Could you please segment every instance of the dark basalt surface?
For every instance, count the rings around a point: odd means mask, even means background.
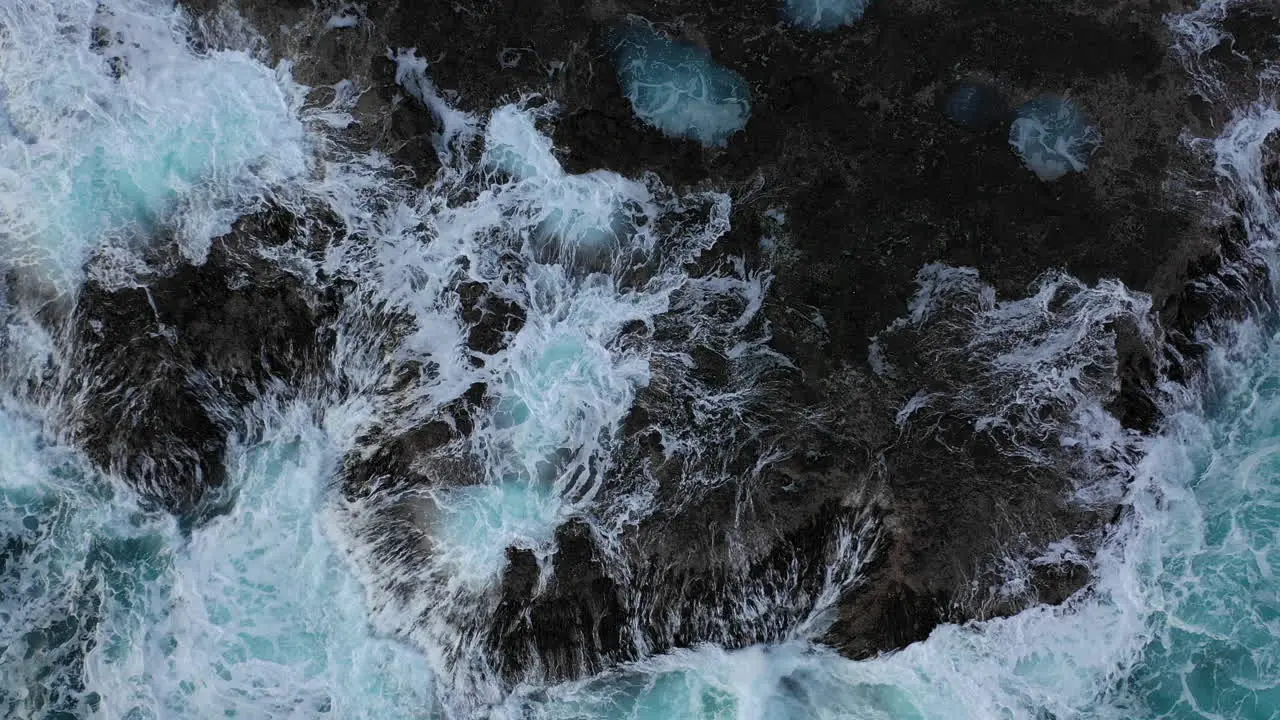
[[[733,228],[700,265],[731,254],[766,265],[758,240],[770,227],[781,241],[764,315],[771,345],[795,363],[772,374],[749,415],[714,429],[730,438],[702,459],[667,458],[655,425],[690,421],[691,394],[730,387],[743,376],[721,347],[688,348],[695,368],[658,367],[628,420],[608,495],[640,476],[657,478],[657,511],[624,531],[622,546],[635,573],[622,584],[583,523],[561,527],[552,580],[539,594],[531,553],[512,547],[489,637],[504,676],[514,681],[528,672],[536,655],[549,679],[578,677],[635,656],[639,641],[652,652],[709,641],[735,646],[782,638],[821,584],[830,549],[841,532],[872,523],[876,553],[860,584],[845,589],[827,641],[854,658],[901,647],[926,636],[939,623],[1014,612],[1034,602],[1060,602],[1089,582],[1085,564],[1037,565],[1020,593],[1000,595],[998,557],[1026,558],[1063,536],[1076,537],[1086,552],[1116,515],[1116,506],[1070,503],[1071,479],[1061,466],[1028,464],[1010,457],[1007,437],[977,431],[963,411],[944,411],[927,426],[898,426],[895,413],[920,389],[955,394],[975,381],[976,368],[935,368],[921,355],[928,333],[902,333],[887,351],[899,374],[878,376],[867,362],[872,338],[905,314],[919,268],[929,262],[974,266],[1002,297],[1022,297],[1041,273],[1059,267],[1088,282],[1113,277],[1149,294],[1173,344],[1156,349],[1133,327],[1115,326],[1115,356],[1096,369],[1105,404],[1130,431],[1149,431],[1159,423],[1154,387],[1158,368],[1190,378],[1194,328],[1211,319],[1245,264],[1237,227],[1206,230],[1187,181],[1205,171],[1178,140],[1183,131],[1212,136],[1226,115],[1228,96],[1205,98],[1172,55],[1162,14],[1188,9],[1179,1],[925,0],[874,3],[861,23],[829,33],[807,33],[779,24],[777,1],[627,2],[564,0],[420,4],[371,1],[358,29],[328,32],[308,5],[242,5],[259,28],[287,28],[269,37],[274,52],[299,59],[299,78],[315,87],[347,77],[370,89],[357,111],[356,142],[383,148],[421,178],[439,166],[429,147],[435,121],[396,89],[388,48],[415,47],[431,61],[431,80],[465,109],[481,112],[535,90],[563,104],[554,137],[568,170],[656,171],[670,186],[726,189],[735,197]],[[296,380],[323,345],[321,315],[294,279],[268,273],[239,290],[226,284],[233,271],[246,272],[233,253],[214,253],[205,266],[181,268],[144,291],[86,291],[78,326],[106,388],[95,390],[82,435],[95,459],[125,466],[143,450],[180,475],[215,484],[230,415],[210,409],[245,402],[268,375]],[[637,122],[617,85],[605,40],[608,27],[630,13],[641,14],[671,34],[706,46],[717,60],[746,76],[754,94],[751,122],[721,150],[669,139]],[[1041,93],[1069,94],[1101,126],[1104,140],[1087,171],[1049,184],[1038,181],[1009,148],[1004,127],[978,133],[949,122],[938,106],[943,93],[962,80],[990,84],[1015,104]],[[346,493],[358,497],[376,476],[416,484],[415,463],[467,431],[466,404],[483,402],[482,386],[445,418],[393,437],[368,437],[375,449],[347,468]],[[1235,34],[1201,60],[1256,73],[1247,53],[1274,52],[1275,11],[1257,3],[1227,19]],[[483,351],[523,321],[510,307],[490,308],[480,287],[462,289],[477,328],[469,341]],[[742,480],[688,493],[690,462],[726,468]],[[739,619],[749,591],[772,591],[776,612],[753,624]],[[129,397],[144,407],[134,425],[117,427],[108,409]],[[680,318],[660,318],[646,341],[678,345]],[[757,468],[756,460],[771,446],[787,450],[778,461]],[[788,218],[779,229],[765,213],[773,208]],[[204,368],[213,380],[194,380],[189,368]]]
[[[533,8],[497,3],[457,9],[388,10],[382,22],[393,46],[418,46],[438,86],[457,91],[460,106],[480,112],[529,90],[543,91],[566,107],[554,130],[564,165],[574,172],[606,167],[631,176],[650,169],[674,186],[720,186],[736,195],[734,229],[713,251],[760,260],[756,247],[769,207],[785,211],[784,254],[766,311],[776,346],[801,370],[779,378],[765,416],[792,459],[688,501],[678,477],[692,468],[665,458],[649,427],[676,419],[689,398],[657,381],[637,400],[617,484],[646,473],[661,478],[657,513],[627,532],[628,552],[642,572],[625,588],[587,583],[558,587],[546,600],[553,608],[602,606],[642,617],[653,608],[678,608],[687,621],[672,632],[654,615],[645,642],[653,650],[711,640],[733,645],[773,639],[768,627],[734,627],[736,593],[760,580],[755,565],[774,555],[813,562],[839,523],[851,523],[862,501],[880,508],[885,522],[876,562],[862,587],[850,592],[828,641],[857,657],[923,638],[939,622],[1015,611],[1033,601],[1060,601],[1088,581],[1083,565],[1038,567],[1025,594],[1004,600],[989,595],[997,553],[1029,552],[1065,536],[1096,537],[1115,509],[1072,506],[1067,477],[1012,461],[998,439],[978,434],[964,418],[941,417],[935,429],[899,435],[892,416],[917,389],[931,386],[927,366],[891,382],[871,376],[865,360],[871,338],[904,314],[918,268],[933,261],[972,266],[1005,297],[1020,297],[1041,272],[1060,267],[1087,281],[1116,276],[1131,287],[1171,296],[1182,286],[1184,257],[1198,253],[1193,209],[1165,181],[1191,163],[1177,139],[1184,128],[1208,133],[1181,65],[1171,57],[1161,15],[1173,5],[943,1],[875,4],[858,25],[825,35],[798,31],[778,24],[776,3],[542,3]],[[706,46],[717,60],[746,76],[754,92],[752,120],[724,151],[672,140],[636,121],[613,76],[606,28],[629,13],[641,14],[671,34]],[[1008,147],[1006,126],[978,133],[946,121],[938,100],[954,82],[989,82],[1016,103],[1043,92],[1070,94],[1102,126],[1105,144],[1086,172],[1049,184],[1039,182]],[[513,658],[530,643],[560,657],[566,644],[613,660],[628,659],[633,640],[616,620],[601,623],[590,615],[503,637]],[[1156,423],[1151,352],[1135,334],[1120,332],[1115,370],[1117,394],[1105,399],[1127,426],[1147,430]],[[694,348],[702,391],[723,390],[723,357],[713,348]],[[758,441],[729,446],[705,461],[748,471],[764,445]],[[798,408],[826,408],[822,423],[795,425]],[[586,560],[576,570],[557,561],[556,574],[593,576]],[[592,669],[590,664],[551,673],[570,678]],[[603,626],[606,639],[582,639],[591,626]],[[1020,534],[1001,521],[1008,516],[1023,520]],[[795,593],[814,578],[801,573]],[[747,558],[729,561],[729,545]]]
[[[502,580],[502,598],[495,613],[490,648],[506,676],[519,677],[530,671],[531,658],[538,658],[550,677],[580,677],[599,672],[628,655],[622,639],[626,636],[626,613],[621,601],[620,589],[596,553],[589,528],[579,521],[565,523],[556,533],[557,552],[553,561],[554,573],[549,585],[539,591],[537,587],[540,571],[532,551],[508,548],[508,564]]]
[[[224,483],[224,455],[231,432],[251,440],[254,425],[244,411],[271,383],[295,388],[320,375],[333,344],[330,329],[336,298],[318,288],[304,267],[288,268],[263,253],[271,248],[305,241],[313,253],[322,252],[322,238],[300,236],[298,219],[283,209],[271,209],[241,218],[229,235],[215,239],[204,263],[156,257],[154,275],[142,286],[113,289],[91,279],[79,292],[68,336],[81,370],[69,381],[75,434],[91,459],[134,483],[149,498],[182,515],[197,509],[205,492]]]

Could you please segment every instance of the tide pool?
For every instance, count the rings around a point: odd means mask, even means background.
[[[782,11],[783,17],[791,24],[804,30],[821,31],[831,31],[843,26],[852,24],[861,18],[870,4],[870,0],[784,0]]]
[[[671,39],[643,21],[633,21],[616,28],[614,53],[618,80],[637,117],[671,137],[692,139],[709,146],[725,146],[733,134],[745,129],[751,111],[751,91],[744,78],[736,72],[715,62],[708,51],[690,43]]]
[[[1101,145],[1101,132],[1072,100],[1056,96],[1044,95],[1019,105],[1015,110],[1016,116],[1010,128],[1009,143],[1031,171],[1045,182],[1057,180],[1071,172],[1081,172],[1086,169],[1089,158]]]

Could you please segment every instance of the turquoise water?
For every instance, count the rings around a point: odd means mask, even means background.
[[[42,441],[39,426],[23,418],[12,404],[0,411],[0,647],[0,713],[8,717],[57,718],[351,717],[376,719],[429,717],[433,706],[430,672],[422,656],[396,643],[369,635],[362,589],[330,539],[328,470],[336,449],[323,430],[309,423],[302,408],[282,413],[263,443],[235,448],[228,459],[237,502],[230,512],[184,536],[172,518],[138,510],[128,491],[93,473],[73,450]]]
[[[31,268],[32,277],[58,291],[69,291],[78,280],[84,261],[101,248],[138,249],[158,232],[172,238],[191,257],[202,258],[212,237],[225,233],[238,215],[308,168],[307,139],[298,112],[302,92],[286,75],[239,51],[192,52],[186,38],[186,19],[169,4],[148,0],[120,0],[101,7],[90,0],[17,0],[0,6],[0,124],[15,132],[0,132],[0,243],[4,264]],[[122,40],[95,52],[89,40],[97,26]]]
[[[1170,541],[1175,551],[1168,554],[1156,577],[1162,602],[1149,619],[1154,637],[1143,649],[1141,659],[1124,683],[1125,690],[1145,707],[1145,716],[1155,718],[1194,718],[1227,717],[1251,720],[1280,716],[1280,543],[1280,337],[1272,337],[1266,348],[1236,371],[1243,376],[1205,426],[1202,436],[1188,442],[1186,450],[1193,456],[1197,472],[1187,485],[1188,522]]]
[[[722,146],[735,134],[746,126],[751,110],[750,87],[738,73],[715,62],[708,51],[690,43],[669,38],[642,21],[633,21],[616,30],[617,43],[615,53],[618,80],[637,117],[670,136],[694,139],[705,145]]]

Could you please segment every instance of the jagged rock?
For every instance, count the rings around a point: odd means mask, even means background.
[[[194,509],[207,489],[223,484],[228,433],[246,428],[242,410],[272,383],[296,388],[319,373],[327,362],[333,336],[326,326],[334,310],[333,301],[299,270],[291,272],[258,252],[263,248],[297,241],[297,219],[278,208],[242,218],[230,234],[214,241],[206,261],[199,265],[182,260],[161,269],[142,286],[111,289],[91,279],[78,295],[70,333],[83,370],[71,381],[75,433],[93,461],[124,476],[146,496],[181,514]]]
[[[524,311],[518,304],[490,293],[483,283],[468,281],[459,285],[457,289],[462,305],[462,319],[469,327],[467,345],[472,351],[485,355],[493,355],[502,349],[507,338],[513,336],[524,324]]]
[[[347,458],[343,478],[343,492],[350,502],[375,492],[416,486],[427,487],[438,486],[439,471],[442,460],[460,471],[447,474],[452,483],[460,486],[478,480],[476,468],[460,467],[449,446],[470,434],[474,426],[473,412],[485,402],[487,388],[481,383],[475,383],[460,398],[444,404],[431,419],[399,432],[376,424],[362,437],[357,450]]]
[[[502,599],[494,614],[494,631],[490,637],[492,651],[499,658],[504,676],[514,678],[524,677],[575,678],[598,673],[614,663],[634,657],[626,652],[627,615],[623,605],[624,590],[616,585],[591,537],[590,529],[580,521],[570,521],[557,530],[553,572],[548,587],[538,588],[540,569],[531,551],[508,548],[508,564],[502,580]]]
[[[530,552],[510,549],[488,640],[510,683],[532,673],[566,680],[633,657],[639,640],[650,653],[712,640],[730,646],[781,638],[778,629],[802,616],[838,532],[873,514],[882,533],[860,586],[847,588],[828,642],[855,658],[892,650],[927,636],[939,623],[1011,613],[1035,601],[1060,602],[1089,582],[1085,565],[1069,560],[1032,566],[1025,586],[1003,596],[995,558],[1019,559],[1065,536],[1094,541],[1115,516],[1115,505],[1074,505],[1064,465],[1024,463],[955,407],[940,411],[933,427],[901,430],[896,414],[920,388],[955,391],[974,377],[959,360],[944,369],[907,361],[924,341],[905,335],[891,352],[908,371],[880,377],[868,368],[872,338],[905,314],[919,268],[931,261],[976,268],[1002,298],[1024,297],[1043,272],[1061,268],[1089,283],[1108,277],[1151,293],[1178,359],[1154,350],[1135,323],[1117,319],[1110,362],[1098,370],[1100,398],[1127,429],[1147,431],[1157,426],[1155,372],[1192,358],[1194,330],[1256,273],[1226,225],[1220,238],[1206,237],[1197,221],[1201,211],[1171,179],[1197,162],[1179,141],[1184,129],[1205,133],[1222,121],[1220,105],[1192,84],[1169,49],[1164,13],[1187,8],[1185,2],[1121,2],[1102,7],[1090,0],[922,0],[873,3],[858,24],[819,35],[780,25],[777,0],[627,3],[562,0],[544,3],[489,2],[439,7],[390,2],[368,7],[367,58],[323,39],[314,19],[292,35],[324,64],[328,83],[346,71],[376,89],[359,114],[370,144],[389,146],[422,177],[438,166],[424,139],[435,127],[426,110],[399,102],[384,48],[416,47],[430,62],[431,79],[464,109],[479,112],[537,90],[562,103],[554,138],[567,172],[606,168],[632,176],[651,169],[674,188],[717,187],[735,194],[733,229],[698,265],[705,269],[725,254],[741,256],[755,269],[767,262],[758,244],[768,216],[783,215],[772,292],[764,308],[772,347],[791,359],[795,369],[774,374],[747,422],[730,418],[696,427],[687,407],[696,392],[728,388],[741,376],[717,347],[690,348],[693,368],[658,368],[627,420],[608,496],[641,479],[655,482],[655,509],[624,531],[628,586],[578,520],[559,528],[550,584],[537,593],[539,569]],[[702,45],[752,86],[752,119],[722,150],[668,138],[637,120],[616,81],[606,38],[611,25],[637,11],[675,37]],[[1023,166],[998,123],[987,131],[955,125],[939,108],[939,96],[958,81],[982,82],[1017,104],[1042,93],[1068,93],[1101,127],[1103,140],[1087,171],[1044,184]],[[366,492],[373,477],[429,483],[414,467],[466,432],[466,422],[450,415],[403,434],[367,438],[377,449],[348,463],[349,494]],[[1273,12],[1259,2],[1226,24],[1236,36],[1210,53],[1207,60],[1256,72],[1248,52],[1271,52]],[[461,289],[472,349],[487,355],[524,319],[473,284]],[[669,458],[657,427],[662,424],[728,435],[703,458]],[[741,621],[734,603],[766,577],[780,578],[773,614],[755,625]],[[679,319],[659,319],[651,342],[679,341]],[[710,469],[722,479],[692,492],[684,477]],[[755,466],[771,443],[785,450],[783,460]],[[207,433],[193,410],[192,437]],[[249,6],[273,22],[276,10]]]

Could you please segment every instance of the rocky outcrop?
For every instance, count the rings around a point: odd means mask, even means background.
[[[431,69],[438,84],[458,91],[461,105],[479,110],[532,87],[564,104],[554,135],[569,170],[656,171],[669,185],[725,187],[736,195],[734,229],[712,252],[766,262],[757,244],[774,208],[786,216],[767,314],[775,346],[801,371],[778,379],[767,413],[791,459],[746,478],[762,445],[730,446],[707,462],[745,471],[739,480],[686,500],[679,476],[698,469],[668,460],[649,427],[691,399],[656,383],[641,394],[630,427],[638,453],[620,467],[620,485],[646,474],[660,479],[655,515],[629,531],[634,564],[663,577],[646,588],[641,577],[630,577],[630,610],[667,603],[695,616],[708,596],[732,597],[725,585],[747,585],[753,559],[783,551],[807,558],[862,501],[879,509],[884,529],[877,562],[860,589],[851,590],[828,641],[857,657],[923,638],[939,622],[1012,612],[1034,601],[1059,601],[1088,582],[1085,562],[1037,564],[1021,588],[1002,596],[999,559],[1024,559],[1060,538],[1095,539],[1114,514],[1114,507],[1075,506],[1068,499],[1073,485],[1062,469],[1019,462],[1000,438],[976,431],[971,418],[943,414],[934,425],[903,435],[894,415],[918,390],[956,391],[967,379],[958,373],[947,388],[932,383],[927,365],[896,379],[876,377],[867,363],[872,338],[905,314],[919,268],[931,262],[975,267],[1003,298],[1023,297],[1046,270],[1063,269],[1089,283],[1109,277],[1162,296],[1180,291],[1185,275],[1168,265],[1200,252],[1195,213],[1175,181],[1196,162],[1179,142],[1182,131],[1212,132],[1195,112],[1197,91],[1172,52],[1161,14],[1181,8],[1143,5],[1100,12],[1085,3],[876,3],[859,24],[826,35],[779,26],[775,2],[738,3],[731,14],[713,4],[548,6],[523,23],[520,9],[495,7],[397,28],[404,44],[434,47],[434,23],[478,39],[466,47],[443,49]],[[723,150],[672,140],[638,122],[613,77],[607,28],[628,13],[640,13],[667,32],[705,46],[718,61],[746,76],[754,94],[751,121]],[[1101,126],[1104,142],[1087,171],[1050,184],[1038,181],[1010,149],[1005,126],[984,132],[956,126],[939,110],[940,97],[954,82],[972,79],[991,84],[1016,103],[1043,92],[1069,94]],[[1153,401],[1155,363],[1147,338],[1131,327],[1112,328],[1114,365],[1105,401],[1127,427],[1146,431],[1158,422]],[[667,634],[652,616],[646,646],[651,650],[709,640],[735,645],[771,638],[763,625],[731,628],[732,600],[719,607],[720,627],[689,622]],[[484,57],[516,46],[541,69],[557,59],[549,81],[521,66],[498,69]],[[717,352],[707,350],[698,391],[717,391]],[[824,408],[822,421],[798,430],[787,408]],[[596,25],[571,25],[559,19],[576,12]],[[910,362],[910,342],[897,355]],[[687,548],[705,548],[693,562]]]
[[[904,324],[922,266],[932,263],[973,267],[999,299],[1025,298],[1047,271],[1063,270],[1091,285],[1109,277],[1149,294],[1178,352],[1166,353],[1143,311],[1119,312],[1089,330],[1094,353],[1081,366],[1084,399],[1108,408],[1122,435],[1157,428],[1156,381],[1161,372],[1182,373],[1193,333],[1222,295],[1198,280],[1236,267],[1231,228],[1206,233],[1193,189],[1204,168],[1180,140],[1184,132],[1209,136],[1222,121],[1222,97],[1207,97],[1174,53],[1163,14],[1188,9],[1176,0],[1122,3],[937,0],[874,3],[858,24],[829,33],[804,32],[779,23],[775,1],[618,3],[556,0],[543,3],[484,2],[444,7],[372,2],[353,30],[333,31],[308,10],[248,5],[260,28],[286,25],[277,47],[307,58],[316,83],[349,77],[374,90],[359,106],[356,138],[387,150],[422,178],[435,171],[432,118],[397,89],[386,50],[413,47],[430,60],[431,79],[461,108],[479,113],[532,90],[563,105],[553,131],[562,162],[569,171],[656,172],[670,187],[727,189],[735,198],[732,230],[698,263],[705,269],[730,256],[775,275],[756,332],[791,363],[752,375],[713,342],[690,347],[679,317],[661,317],[640,341],[687,349],[692,366],[660,366],[631,411],[602,500],[644,481],[655,488],[648,515],[623,527],[608,552],[580,520],[562,525],[546,584],[530,552],[511,547],[487,638],[505,679],[578,677],[643,653],[712,641],[731,646],[784,638],[829,589],[841,598],[826,641],[857,658],[922,640],[939,623],[1008,614],[1035,602],[1060,602],[1088,583],[1088,553],[1117,513],[1114,493],[1086,503],[1072,500],[1083,461],[1044,428],[1067,426],[1077,406],[1051,398],[995,429],[978,422],[980,407],[1007,379],[965,359],[970,297],[949,305],[941,325]],[[750,83],[754,99],[749,124],[721,150],[668,138],[638,122],[614,78],[607,30],[630,14],[642,14],[666,33],[700,45]],[[975,130],[950,122],[940,107],[944,92],[961,81],[981,81],[1017,104],[1042,93],[1067,94],[1100,126],[1104,142],[1086,171],[1041,183],[1009,147],[1007,126]],[[368,454],[348,463],[348,496],[359,497],[376,477],[430,485],[421,464],[468,431],[468,407],[486,402],[480,386],[464,401],[414,430],[370,434]],[[461,290],[475,348],[492,348],[524,320],[472,286]],[[167,437],[217,438],[216,419],[192,409],[169,437],[143,425],[136,433],[188,466],[219,452],[216,443],[193,449]],[[1208,52],[1208,62],[1247,64],[1230,49],[1272,52],[1273,36],[1255,29],[1271,11],[1252,5],[1223,25],[1235,33]],[[756,394],[742,415],[698,419],[688,408],[700,395],[746,389]],[[701,437],[710,451],[684,457],[662,444],[671,426]],[[1045,297],[1043,313],[1050,325],[1085,287],[1066,283]],[[872,564],[844,570],[862,581],[829,586],[831,564],[858,551]],[[207,407],[196,388],[164,401],[173,408]],[[939,398],[924,414],[902,413],[916,399]],[[1045,553],[1047,546],[1066,537],[1077,552]],[[146,340],[146,353],[172,353],[158,340]],[[691,476],[715,479],[695,488]]]
[[[80,369],[68,380],[74,433],[93,461],[134,483],[145,496],[180,514],[195,510],[207,490],[223,484],[228,436],[234,431],[251,438],[253,423],[244,410],[270,386],[298,388],[315,379],[328,361],[335,298],[321,290],[307,268],[278,265],[269,252],[286,245],[310,244],[312,253],[322,252],[324,223],[314,237],[300,230],[300,220],[281,208],[242,217],[230,234],[215,240],[203,264],[177,258],[155,258],[153,275],[134,286],[111,287],[90,279],[78,295],[68,335]]]

